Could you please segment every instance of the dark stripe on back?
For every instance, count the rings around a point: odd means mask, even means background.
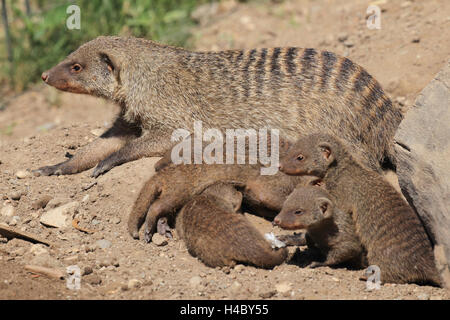
[[[326,89],[327,85],[332,73],[332,71],[337,60],[337,58],[335,54],[331,52],[327,51],[323,51],[321,55],[322,57],[322,66],[321,85],[321,89],[324,90]]]
[[[313,82],[315,74],[315,56],[317,55],[317,51],[315,49],[310,48],[306,49],[305,49],[300,62],[302,66],[301,71],[301,76],[299,84],[299,87],[302,88],[305,83],[309,83],[311,87],[313,86]]]
[[[261,94],[263,89],[265,74],[265,62],[267,54],[267,49],[265,48],[261,50],[260,57],[257,63],[255,73],[256,71],[256,78],[257,86],[256,90],[257,94]]]
[[[357,92],[361,92],[371,83],[372,79],[373,79],[371,75],[367,73],[362,67],[358,75],[355,80],[354,87],[355,91]]]
[[[281,48],[277,47],[278,48],[274,48],[273,54],[271,60],[271,73],[274,75],[279,76],[280,74],[280,70],[279,57],[281,52]]]
[[[336,87],[342,92],[346,89],[346,85],[351,74],[352,74],[356,71],[356,67],[352,61],[346,58],[342,58],[341,66],[339,72],[339,74],[336,80]]]
[[[241,49],[238,54],[237,53],[236,57],[234,61],[234,64],[237,66],[239,66],[243,59],[243,52]]]
[[[249,53],[247,62],[244,67],[243,70],[243,82],[244,96],[248,98],[250,94],[250,77],[249,68],[255,59],[256,49],[252,49]]]
[[[286,66],[288,73],[293,74],[295,74],[296,70],[296,60],[298,48],[292,47],[287,50],[285,57]]]

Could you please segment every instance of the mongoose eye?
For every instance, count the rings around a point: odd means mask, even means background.
[[[299,215],[303,214],[303,211],[301,210],[296,210],[295,213],[295,215]]]
[[[300,154],[296,157],[297,162],[298,161],[302,161],[304,158],[304,156]]]
[[[76,63],[75,65],[74,63],[71,67],[71,71],[78,73],[79,72],[82,70],[82,66],[80,64]]]

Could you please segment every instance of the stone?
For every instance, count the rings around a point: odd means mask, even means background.
[[[29,252],[35,256],[36,256],[44,254],[48,254],[49,252],[46,246],[41,244],[33,244],[30,249]]]
[[[33,210],[38,210],[46,207],[48,203],[52,200],[52,197],[48,195],[45,195],[41,197],[40,198],[33,202],[31,206]]]
[[[11,193],[10,196],[11,199],[17,201],[21,199],[22,195],[22,191],[15,191]]]
[[[281,295],[286,296],[288,295],[292,288],[292,284],[289,282],[281,282],[275,286],[276,291],[281,294]]]
[[[450,112],[450,59],[446,65],[438,74],[422,91],[417,98],[413,106],[409,109],[400,125],[395,138],[395,146],[397,165],[397,172],[399,184],[405,197],[420,217],[430,238],[434,244],[442,245],[449,265],[450,253],[450,160]]]
[[[74,216],[78,209],[80,205],[78,202],[74,201],[50,210],[42,214],[40,221],[43,225],[59,228],[65,228],[70,226]]]
[[[20,217],[18,216],[13,216],[8,223],[8,225],[12,226],[16,226],[20,220]]]
[[[31,173],[25,170],[20,170],[15,173],[17,174],[15,174],[18,179],[23,179],[31,176]]]
[[[15,212],[15,210],[13,206],[9,204],[7,204],[1,209],[0,214],[5,217],[10,217],[14,216]]]
[[[140,281],[137,279],[130,279],[128,282],[127,286],[129,290],[133,289],[138,288],[142,285],[141,281]]]
[[[242,290],[242,284],[240,282],[236,281],[234,281],[231,285],[229,289],[232,294],[235,295],[239,294]]]
[[[168,244],[166,237],[158,233],[154,233],[152,237],[152,243],[153,243],[157,246],[164,246]]]

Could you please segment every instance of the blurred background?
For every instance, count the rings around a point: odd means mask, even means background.
[[[194,24],[190,14],[194,8],[206,0],[96,0],[82,0],[78,1],[56,0],[2,0],[2,28],[0,36],[0,83],[4,86],[8,85],[10,90],[19,91],[24,89],[31,83],[39,79],[41,73],[63,58],[81,44],[99,35],[132,35],[138,37],[142,37],[180,46],[186,46],[190,35],[190,27]],[[70,4],[75,4],[80,7],[81,19],[81,30],[68,30],[65,22],[69,15],[65,11]]]
[[[0,145],[12,139],[48,130],[59,125],[66,125],[76,122],[92,122],[104,124],[116,111],[115,107],[105,101],[87,96],[61,92],[44,84],[40,78],[42,72],[55,65],[80,45],[100,35],[115,35],[143,37],[164,43],[199,51],[297,46],[328,50],[347,57],[362,66],[379,81],[392,100],[406,110],[412,104],[419,93],[450,58],[450,1],[446,0],[211,0],[82,0],[75,1],[59,0],[0,0],[2,14],[0,24]],[[74,3],[80,8],[80,29],[69,30],[66,23],[72,14],[67,12],[68,7]],[[368,11],[369,6],[376,6],[380,9],[381,29],[371,29],[366,26],[372,13]]]

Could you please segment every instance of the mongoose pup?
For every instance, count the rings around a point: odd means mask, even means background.
[[[309,267],[328,266],[332,266],[344,264],[356,268],[364,268],[368,266],[366,254],[362,245],[356,233],[355,226],[350,213],[342,211],[334,205],[328,192],[321,188],[316,186],[299,186],[289,196],[284,203],[281,212],[274,218],[274,223],[282,228],[291,230],[302,229],[306,229],[305,239],[309,248],[320,253],[325,259],[321,262],[315,261]]]
[[[60,90],[106,98],[120,106],[121,110],[111,128],[88,146],[80,150],[70,160],[54,165],[40,168],[35,172],[44,175],[77,173],[96,166],[92,174],[95,178],[117,165],[143,157],[160,156],[173,145],[171,135],[175,129],[184,128],[193,132],[194,121],[201,121],[203,128],[215,128],[223,132],[227,129],[280,129],[280,134],[295,141],[301,132],[311,132],[320,126],[323,131],[339,135],[351,142],[352,152],[356,153],[374,169],[380,169],[380,162],[393,160],[393,136],[402,118],[401,109],[393,105],[377,81],[361,67],[350,60],[330,52],[299,48],[270,48],[213,52],[194,52],[161,44],[148,40],[129,37],[101,36],[84,44],[56,66],[42,74],[42,81]]]
[[[293,175],[313,175],[322,179],[326,190],[330,193],[337,207],[345,213],[351,214],[355,223],[356,232],[367,252],[368,261],[370,265],[377,265],[381,270],[381,278],[382,282],[432,284],[439,285],[440,281],[434,261],[432,245],[419,218],[398,192],[379,174],[363,166],[345,146],[343,142],[328,134],[312,134],[297,141],[290,149],[287,155],[282,158],[280,168],[283,172]]]
[[[254,177],[260,174],[260,165],[222,165],[213,164],[209,165],[184,165],[168,166],[158,172],[154,175],[145,183],[140,192],[129,216],[128,225],[128,229],[133,238],[139,238],[139,229],[145,218],[145,240],[150,243],[151,237],[155,231],[157,221],[161,218],[165,216],[171,217],[195,195],[200,193],[208,186],[220,181],[232,183],[239,186],[244,187],[249,178]]]
[[[231,184],[217,183],[204,190],[201,194],[196,196],[183,206],[176,219],[176,229],[178,234],[185,242],[189,252],[211,267],[233,266],[237,263],[242,263],[264,268],[271,268],[284,262],[287,257],[287,251],[285,247],[275,251],[255,227],[241,213],[237,213],[240,207],[243,195]]]

